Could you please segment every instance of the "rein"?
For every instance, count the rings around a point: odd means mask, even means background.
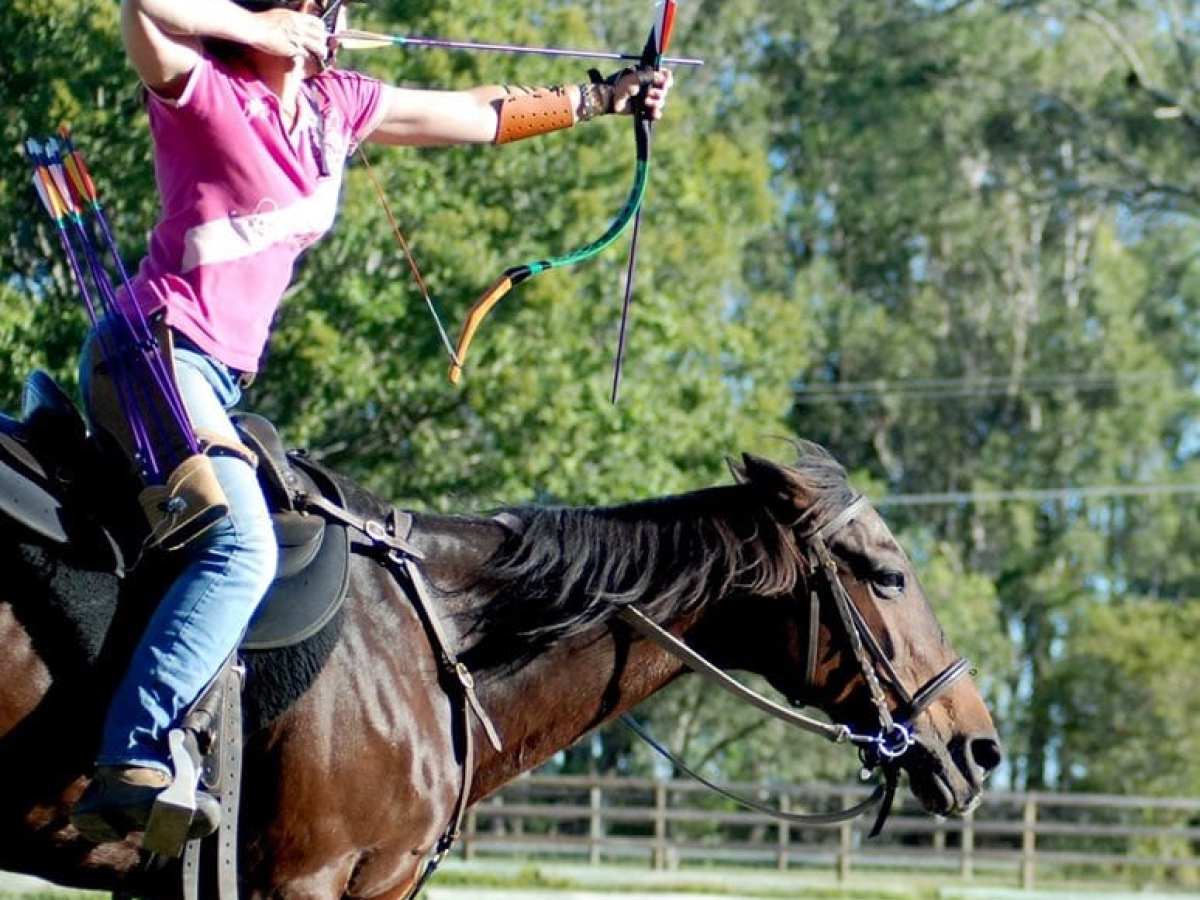
[[[745,806],[784,821],[810,825],[832,824],[855,818],[877,802],[882,801],[870,837],[879,834],[891,810],[897,785],[899,764],[916,743],[913,723],[934,701],[971,668],[968,659],[959,658],[912,693],[907,690],[860,611],[854,605],[842,581],[827,541],[869,506],[866,497],[860,494],[841,512],[805,535],[809,551],[805,556],[811,574],[823,574],[822,580],[835,605],[876,710],[879,729],[875,735],[856,734],[846,725],[822,721],[776,703],[740,683],[635,608],[625,606],[617,614],[637,632],[717,686],[771,716],[836,743],[849,742],[859,747],[865,775],[878,767],[885,779],[865,801],[833,814],[788,814],[727,790],[700,776],[654,739],[628,715],[621,718],[628,727],[674,765],[709,788]],[[810,591],[810,625],[806,659],[806,682],[811,685],[815,676],[821,593],[817,584]],[[877,669],[882,669],[889,688],[900,702],[893,716]]]

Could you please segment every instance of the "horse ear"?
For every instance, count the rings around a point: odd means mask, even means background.
[[[735,470],[735,475],[741,482],[750,484],[772,505],[782,506],[791,511],[807,509],[813,501],[809,487],[797,477],[795,471],[771,460],[748,453],[743,453],[741,466]]]
[[[747,482],[747,477],[743,469],[734,457],[726,455],[725,460],[726,465],[734,480],[738,484],[743,484]]]

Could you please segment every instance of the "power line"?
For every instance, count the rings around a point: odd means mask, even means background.
[[[1035,375],[1014,380],[1011,376],[974,376],[970,377],[891,380],[883,379],[800,385],[794,402],[800,405],[836,402],[862,403],[873,402],[884,396],[895,396],[913,399],[935,399],[1019,393],[1044,392],[1067,388],[1082,392],[1111,389],[1126,385],[1163,382],[1171,376],[1165,372]]]
[[[989,491],[934,492],[890,495],[874,501],[876,507],[899,506],[916,506],[961,505],[986,503],[1063,501],[1122,497],[1188,495],[1200,494],[1200,483],[1151,484],[1069,487],[1046,489],[1020,489]]]

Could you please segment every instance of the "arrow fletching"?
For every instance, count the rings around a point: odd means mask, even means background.
[[[68,213],[78,215],[81,211],[80,207],[76,200],[76,195],[72,190],[64,167],[58,144],[54,139],[49,139],[45,145],[47,169],[54,182],[59,197]]]
[[[45,209],[48,215],[57,221],[61,221],[55,213],[50,199],[47,194],[39,174],[36,170],[32,175],[31,179],[37,194]]]
[[[60,126],[59,131],[60,136],[67,151],[65,155],[64,162],[72,183],[77,193],[89,203],[93,205],[99,205],[98,193],[95,187],[94,182],[80,152],[75,148],[71,139],[69,128],[65,124]]]
[[[66,206],[59,195],[53,179],[49,173],[42,145],[32,139],[27,139],[25,146],[26,154],[33,168],[33,181],[36,191],[48,214],[60,226],[66,215]]]
[[[660,56],[667,52],[673,32],[677,8],[677,0],[665,0],[662,5],[662,12],[655,27],[657,45]]]
[[[350,50],[374,48],[392,46],[402,46],[404,42],[402,37],[376,33],[353,29],[345,29],[337,32],[334,36],[338,43],[339,48]]]

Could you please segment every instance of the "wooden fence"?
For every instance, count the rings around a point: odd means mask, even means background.
[[[1033,887],[1039,870],[1060,876],[1117,877],[1143,882],[1200,880],[1200,799],[1168,799],[1114,795],[988,792],[977,810],[963,819],[938,819],[922,813],[911,798],[898,800],[882,837],[867,840],[871,816],[825,829],[782,824],[763,814],[738,808],[693,782],[614,778],[534,776],[521,779],[472,809],[463,830],[462,853],[469,859],[480,853],[565,855],[598,863],[606,859],[643,858],[654,868],[670,869],[689,859],[772,865],[784,871],[793,866],[828,866],[844,878],[854,866],[941,870],[970,880],[979,869],[1010,870],[1023,887]],[[730,786],[780,810],[802,812],[831,811],[859,801],[870,792],[868,787],[819,785]]]

